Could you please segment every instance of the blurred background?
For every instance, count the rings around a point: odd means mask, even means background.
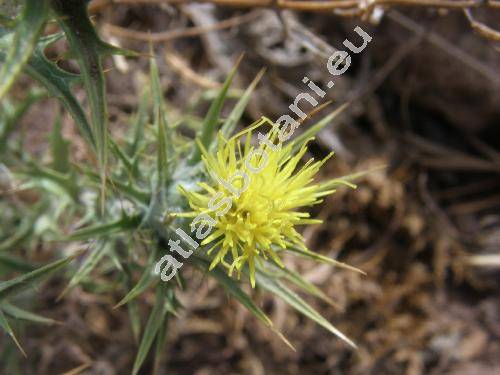
[[[310,156],[321,157],[334,150],[336,155],[323,170],[323,179],[386,165],[360,181],[357,190],[341,189],[313,210],[315,216],[325,221],[304,231],[309,248],[365,270],[366,276],[289,256],[284,262],[322,290],[335,302],[331,305],[310,297],[308,301],[360,347],[356,352],[314,323],[303,318],[280,301],[266,296],[256,296],[275,324],[296,348],[295,353],[212,282],[186,268],[184,272],[192,285],[178,296],[185,307],[169,329],[165,359],[160,372],[167,374],[500,374],[500,36],[493,28],[500,25],[500,4],[496,1],[356,1],[225,1],[93,0],[89,8],[103,40],[142,53],[138,58],[113,57],[106,61],[109,110],[112,131],[119,133],[129,125],[127,120],[136,110],[148,73],[148,55],[156,55],[169,117],[198,106],[202,115],[206,109],[197,104],[216,90],[242,53],[243,58],[235,78],[234,90],[246,88],[262,68],[266,69],[241,123],[243,127],[264,116],[274,119],[287,112],[296,95],[307,90],[301,79],[306,75],[324,89],[332,103],[303,124],[299,131],[347,101],[350,106],[316,137]],[[126,310],[110,308],[120,299],[112,294],[89,294],[79,287],[59,302],[54,302],[64,286],[63,279],[54,278],[39,294],[39,313],[67,323],[49,329],[33,326],[22,342],[31,364],[39,374],[56,374],[92,362],[92,369],[79,369],[85,373],[120,374],[129,373],[137,348],[130,331]],[[31,154],[43,153],[58,104],[52,99],[44,99],[30,109],[22,122]],[[373,38],[364,51],[353,57],[350,69],[336,79],[333,89],[325,88],[331,77],[325,65],[328,58],[346,38],[357,44],[360,39],[353,31],[358,24]],[[72,140],[72,153],[82,161],[88,153],[68,115],[62,118],[63,133]],[[65,48],[57,43],[48,54],[55,59]],[[22,92],[28,82],[20,81],[13,94]],[[152,371],[147,361],[142,373]]]

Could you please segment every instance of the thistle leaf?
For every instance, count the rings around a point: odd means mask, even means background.
[[[0,282],[0,302],[10,295],[16,293],[16,294],[27,288],[35,285],[44,278],[57,271],[65,267],[70,262],[80,255],[83,252],[79,252],[71,256],[54,262],[30,272],[17,277],[8,281]]]
[[[27,74],[44,85],[48,92],[59,100],[72,117],[76,124],[82,135],[94,151],[96,150],[96,144],[94,135],[84,110],[72,93],[71,87],[75,84],[81,82],[81,76],[69,73],[61,69],[54,63],[48,60],[44,53],[44,49],[49,45],[62,37],[63,33],[51,35],[40,40],[29,62],[25,68]]]
[[[1,309],[8,315],[16,319],[24,320],[29,321],[34,323],[38,323],[47,325],[51,325],[59,323],[55,320],[38,315],[25,310],[11,304],[9,302],[3,301],[1,305]]]
[[[266,266],[271,269],[264,271],[270,276],[280,278],[284,278],[292,283],[307,293],[321,299],[329,304],[334,307],[339,307],[335,302],[316,286],[305,279],[298,273],[292,270],[285,268],[278,267],[271,263],[266,263]]]
[[[10,326],[8,321],[5,315],[1,309],[0,312],[0,327],[10,336],[25,358],[27,356],[16,337],[11,327]]]
[[[110,139],[109,144],[110,150],[115,157],[122,162],[123,165],[128,175],[130,176],[134,173],[133,168],[132,160],[129,159],[129,158],[122,149],[114,140]]]
[[[299,248],[299,247],[292,246],[286,249],[295,253],[300,256],[316,261],[323,263],[332,265],[341,268],[356,272],[365,275],[367,274],[365,272],[357,268],[323,255],[306,249]]]
[[[156,260],[157,250],[156,248],[152,252],[149,261],[149,265],[145,269],[139,281],[127,294],[118,304],[116,304],[114,308],[117,308],[129,302],[144,292],[155,280],[154,274],[152,272],[152,266]]]
[[[171,177],[168,157],[173,154],[172,140],[168,124],[166,120],[165,111],[158,69],[155,58],[150,58],[150,76],[152,88],[154,119],[154,124],[157,131],[156,179],[153,190],[153,196],[148,213],[148,219],[164,211],[166,203],[165,199],[167,184]]]
[[[46,21],[47,21],[49,8],[48,4],[48,0],[25,0],[25,4],[21,18],[17,25],[8,50],[5,54],[5,61],[0,70],[0,99],[1,101],[16,79],[29,59],[43,30]]]
[[[127,216],[125,215],[120,219],[111,223],[97,225],[81,229],[76,231],[68,237],[68,240],[73,241],[79,241],[97,238],[98,237],[107,236],[118,233],[124,232],[137,227],[140,223],[141,219],[140,216]]]
[[[58,300],[62,298],[66,293],[80,283],[83,279],[89,275],[106,253],[108,249],[107,243],[101,240],[97,242],[97,243],[86,258],[83,263],[70,280],[69,284],[63,291],[58,298]]]
[[[144,90],[141,96],[137,112],[133,121],[132,127],[133,131],[133,137],[128,150],[128,154],[132,159],[137,160],[138,153],[140,149],[140,146],[144,139],[144,130],[149,119],[148,109],[149,105],[149,90]]]
[[[246,90],[238,101],[228,117],[227,118],[221,128],[221,132],[227,139],[232,134],[237,124],[244,112],[251,98],[252,93],[265,72],[265,69],[262,69],[257,75]]]
[[[21,118],[35,102],[39,100],[43,95],[36,91],[30,91],[27,98],[18,105],[13,105],[5,98],[0,104],[0,111],[2,114],[0,120],[0,154],[5,153],[8,149],[8,138],[15,129]],[[1,55],[0,60],[1,62]]]
[[[243,291],[238,283],[227,275],[226,272],[219,267],[216,267],[209,271],[210,261],[195,253],[188,259],[193,263],[193,265],[197,268],[213,277],[217,282],[223,286],[225,290],[237,300],[251,313],[267,326],[272,327],[272,322],[266,314],[257,306],[254,303],[250,296]]]
[[[166,315],[162,324],[161,324],[157,334],[155,347],[154,368],[153,373],[157,375],[159,367],[160,366],[162,357],[164,353],[164,349],[167,337],[168,327],[168,315]]]
[[[14,271],[17,272],[28,272],[32,271],[36,268],[31,264],[27,262],[22,259],[4,254],[0,253],[0,274]]]
[[[147,268],[142,275],[140,279],[133,289],[128,292],[127,295],[113,308],[117,308],[127,303],[141,294],[152,284],[155,279],[151,273],[150,269]]]
[[[279,281],[259,270],[256,273],[256,279],[257,285],[261,287],[265,290],[279,297],[292,307],[310,319],[314,321],[347,343],[354,348],[356,348],[355,344],[341,332],[330,323],[324,317],[308,304],[300,297]]]
[[[155,303],[152,310],[145,328],[134,364],[132,374],[134,375],[138,373],[148,353],[160,327],[165,323],[166,314],[171,308],[165,294],[166,289],[166,285],[163,283],[157,286]]]
[[[102,64],[103,56],[110,53],[109,46],[99,38],[87,14],[88,0],[53,0],[50,5],[57,15],[59,24],[64,31],[72,52],[78,62],[83,83],[89,101],[91,116],[91,127],[95,142],[100,171],[101,185],[101,205],[104,210],[104,202],[107,160],[108,138],[108,119],[105,90],[105,83]]]
[[[24,219],[18,227],[16,232],[11,236],[0,243],[0,253],[7,251],[13,248],[19,244],[24,240],[31,234],[33,229],[33,225],[36,220],[36,215],[30,216],[24,218]]]
[[[46,180],[56,185],[61,188],[65,192],[75,201],[77,201],[80,189],[75,180],[71,175],[67,174],[63,174],[56,171],[52,169],[35,164],[35,162],[29,162],[30,169],[18,172],[19,175],[29,176],[32,180],[34,182]]]
[[[333,188],[341,186],[347,186],[352,188],[356,188],[356,186],[353,182],[358,180],[362,177],[375,171],[385,169],[386,167],[385,165],[381,165],[370,170],[359,172],[344,176],[332,179],[324,182],[320,184],[321,189],[327,190]]]
[[[70,172],[69,151],[69,142],[65,140],[62,136],[62,132],[61,121],[60,113],[58,113],[51,133],[50,140],[51,149],[52,157],[52,169],[60,173],[64,174]]]
[[[158,182],[157,183],[156,192],[160,193],[165,191],[167,183],[170,178],[170,174],[169,170],[167,148],[167,134],[166,129],[165,118],[162,110],[160,106],[156,115],[156,123],[157,127],[158,135],[157,167]]]
[[[221,111],[226,99],[230,85],[231,85],[234,76],[242,57],[241,57],[229,73],[219,93],[216,98],[212,103],[205,118],[203,125],[201,134],[199,138],[202,145],[208,150],[217,132],[217,127]],[[198,163],[201,159],[201,150],[195,142],[193,147],[193,152],[189,162],[190,166]]]
[[[130,301],[127,305],[128,312],[130,320],[131,326],[132,331],[135,343],[138,343],[140,338],[141,330],[141,319],[140,312],[138,304],[136,301]]]
[[[115,189],[117,193],[123,194],[123,196],[128,198],[138,203],[143,205],[147,205],[150,201],[150,193],[131,184],[125,183],[111,177],[108,177],[107,181],[108,180],[111,186]],[[83,168],[82,171],[90,180],[98,183],[100,176],[93,171],[89,169]]]
[[[313,137],[319,132],[327,126],[348,107],[351,103],[345,103],[323,118],[317,123],[306,130],[295,138],[293,142],[292,151],[294,154],[299,151],[303,144]]]

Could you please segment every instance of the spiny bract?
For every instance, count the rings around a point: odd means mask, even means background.
[[[215,220],[214,231],[202,241],[202,245],[209,245],[208,254],[215,252],[210,268],[214,268],[219,263],[227,267],[230,276],[235,269],[239,276],[247,263],[252,286],[255,287],[255,270],[256,262],[270,258],[283,268],[278,252],[293,246],[307,250],[302,237],[294,227],[298,225],[319,223],[322,221],[311,219],[309,212],[300,212],[300,208],[314,205],[320,203],[322,197],[335,191],[329,183],[314,183],[313,179],[321,167],[333,154],[333,152],[320,161],[309,160],[300,167],[300,161],[308,150],[306,141],[294,154],[294,143],[290,142],[286,145],[270,143],[276,141],[277,135],[272,129],[267,142],[262,142],[256,147],[251,144],[253,126],[227,140],[219,133],[216,153],[208,151],[200,144],[203,162],[208,176],[208,182],[198,182],[201,191],[188,190],[181,187],[180,191],[188,200],[192,211],[177,215],[184,217],[194,217],[201,214],[207,214]],[[225,209],[215,213],[212,209],[214,197],[226,199]],[[244,135],[247,139],[242,146]]]

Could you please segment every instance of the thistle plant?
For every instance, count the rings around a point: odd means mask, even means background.
[[[60,298],[79,286],[92,291],[114,293],[122,296],[114,308],[128,308],[133,335],[139,345],[132,373],[137,373],[154,345],[155,361],[159,362],[168,332],[168,323],[182,307],[176,297],[176,290],[190,287],[181,270],[171,281],[163,282],[153,270],[163,256],[174,255],[168,245],[178,229],[191,233],[189,218],[206,213],[215,222],[214,229],[189,256],[177,258],[178,263],[185,263],[210,277],[265,325],[274,330],[271,321],[246,290],[245,283],[281,298],[292,307],[353,346],[355,345],[295,292],[291,287],[331,303],[330,298],[282,262],[283,253],[288,253],[320,262],[348,267],[307,248],[299,231],[300,226],[318,223],[305,209],[342,186],[351,186],[358,174],[320,182],[315,176],[332,155],[318,161],[304,159],[309,141],[335,118],[342,108],[333,112],[286,144],[278,142],[272,121],[265,118],[234,134],[261,73],[244,92],[236,92],[237,100],[226,119],[220,113],[228,98],[236,66],[230,73],[210,106],[205,118],[194,120],[199,131],[194,142],[177,131],[189,114],[172,119],[162,95],[158,71],[154,58],[150,62],[150,85],[140,96],[138,110],[125,134],[111,138],[108,134],[102,58],[112,53],[133,54],[108,45],[99,39],[86,13],[86,1],[26,0],[23,11],[15,18],[3,16],[0,31],[0,94],[2,110],[0,114],[0,138],[2,142],[1,189],[15,195],[23,190],[36,192],[36,203],[17,200],[15,210],[8,200],[1,202],[0,255],[0,276],[7,281],[0,282],[0,325],[22,351],[22,339],[18,339],[12,327],[12,321],[25,320],[43,324],[54,324],[53,320],[36,315],[21,306],[23,293],[30,293],[49,274],[66,269],[67,285]],[[68,141],[62,137],[60,120],[55,121],[51,135],[51,163],[43,163],[22,152],[22,134],[12,134],[26,109],[43,95],[37,89],[22,103],[13,102],[6,94],[20,74],[27,74],[42,85],[46,94],[56,97],[69,114],[98,161],[97,167],[91,162],[74,164],[68,150]],[[71,74],[59,68],[44,55],[46,46],[65,37],[80,68],[80,74]],[[264,164],[264,151],[267,155],[266,164],[247,181],[234,181],[233,188],[239,189],[247,182],[246,190],[214,211],[209,211],[211,196],[228,194],[228,188],[215,177],[228,181],[237,170],[249,172]],[[29,256],[36,242],[49,242],[54,260],[46,265],[37,265],[17,255],[22,247]],[[142,326],[138,306],[144,300],[141,296],[152,291],[156,295],[146,325]],[[72,92],[75,85],[83,86],[88,98],[90,117]],[[272,145],[256,145],[253,131],[268,127]],[[51,20],[58,21],[63,33],[42,36],[45,23]],[[94,275],[102,275],[110,284],[97,286],[92,281]],[[67,256],[70,244],[82,249]],[[246,164],[249,155],[257,155]]]

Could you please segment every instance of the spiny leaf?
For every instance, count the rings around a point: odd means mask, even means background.
[[[119,244],[118,240],[112,248],[113,252],[111,253],[116,253],[116,261],[118,268],[122,273],[125,286],[127,290],[131,290],[133,287],[131,265],[128,261],[126,254],[118,254]],[[140,339],[141,333],[141,315],[138,303],[132,300],[127,304],[127,308],[130,320],[131,327],[135,343],[138,344]],[[130,249],[130,253],[132,253],[134,249]]]
[[[31,105],[43,97],[39,91],[31,90],[28,94],[27,98],[18,105],[11,105],[6,98],[2,101],[0,110],[3,116],[3,126],[0,127],[0,154],[4,153],[8,150],[7,145],[8,137],[15,129],[23,115],[27,112]],[[0,125],[2,125],[1,121]]]
[[[25,4],[22,16],[19,22],[16,26],[16,30],[11,42],[9,50],[6,54],[5,61],[0,70],[0,101],[5,95],[21,72],[24,66],[30,57],[41,34],[48,16],[48,0],[25,0]]]
[[[201,144],[208,150],[214,137],[216,135],[218,122],[220,117],[220,113],[224,104],[233,78],[242,57],[241,57],[229,73],[216,99],[212,102],[204,121],[200,138]],[[191,165],[198,163],[201,159],[201,149],[194,143],[193,153],[189,161]]]
[[[28,165],[30,166],[29,170],[21,171],[17,174],[28,176],[35,182],[38,180],[47,180],[55,184],[61,188],[65,192],[75,201],[77,201],[80,189],[75,180],[74,177],[68,174],[63,174],[49,168],[39,165],[35,164],[35,162],[29,162]]]
[[[57,271],[65,267],[70,262],[83,252],[79,252],[71,256],[54,262],[28,273],[22,275],[8,281],[0,282],[0,302],[11,294],[20,292],[24,289],[37,284],[38,282],[52,273]]]
[[[167,182],[170,178],[170,174],[168,162],[167,145],[167,140],[165,118],[162,112],[161,108],[159,108],[156,120],[157,124],[158,138],[157,165],[158,185],[155,190],[160,193],[165,190],[167,186]]]
[[[52,157],[52,169],[58,172],[63,174],[68,173],[70,169],[69,156],[69,142],[65,140],[62,136],[62,132],[61,121],[60,113],[58,113],[51,133],[50,140],[51,149]]]
[[[18,245],[20,243],[30,235],[33,229],[33,225],[36,219],[36,215],[31,215],[23,219],[16,232],[10,237],[0,242],[0,253],[7,251]]]
[[[71,87],[75,84],[81,82],[81,76],[69,73],[61,69],[54,63],[48,60],[45,55],[44,51],[47,46],[61,38],[64,34],[60,33],[51,35],[41,39],[30,60],[25,69],[30,76],[43,84],[49,93],[61,101],[64,107],[71,115],[82,135],[95,152],[96,146],[95,138],[84,110],[72,93]]]
[[[152,272],[152,264],[156,263],[157,248],[155,247],[151,254],[151,255],[148,261],[149,265],[145,269],[140,279],[133,289],[129,291],[125,297],[117,304],[113,308],[117,308],[127,303],[141,294],[152,284],[155,279],[154,275]]]
[[[213,277],[217,282],[223,286],[225,290],[235,298],[255,316],[267,326],[272,327],[272,322],[262,310],[254,304],[253,300],[242,290],[238,283],[227,275],[225,271],[217,267],[209,271],[210,261],[206,259],[199,254],[193,253],[189,259],[194,265],[196,267]]]
[[[142,204],[147,205],[150,200],[151,196],[149,192],[141,189],[131,184],[127,184],[112,178],[108,178],[108,180],[114,189],[128,197]]]
[[[9,323],[2,310],[0,310],[0,325],[11,337],[25,358],[27,356],[23,349],[19,343],[12,329],[9,324]]]
[[[133,289],[129,291],[125,297],[113,308],[117,308],[127,303],[141,294],[155,281],[154,275],[152,274],[150,269],[146,269],[142,275],[140,279]]]
[[[169,315],[167,314],[164,319],[164,321],[160,327],[156,339],[156,344],[153,370],[153,374],[158,374],[164,352],[164,349],[167,338],[168,327],[169,319],[168,321]],[[167,290],[167,298],[169,302],[169,312],[175,316],[178,317],[175,309],[179,307],[180,305],[175,296],[175,292],[173,288],[169,287]]]
[[[164,321],[161,325],[158,331],[156,339],[155,349],[155,353],[153,371],[154,375],[158,373],[159,365],[160,367],[162,357],[164,353],[164,350],[167,337],[168,327],[168,315],[165,315]]]
[[[52,319],[41,316],[30,312],[13,305],[7,301],[3,301],[1,305],[1,309],[8,315],[16,319],[24,320],[36,323],[51,325],[58,323],[57,321]]]
[[[365,272],[357,268],[323,255],[306,249],[299,248],[299,247],[292,246],[287,249],[305,258],[332,265],[341,268],[356,272],[365,275],[367,274]]]
[[[92,121],[91,125],[92,133],[95,139],[97,156],[99,162],[101,183],[101,200],[102,210],[104,210],[105,180],[107,163],[108,133],[108,119],[105,90],[105,83],[102,65],[103,55],[109,53],[109,47],[98,36],[87,14],[88,0],[52,0],[51,5],[58,17],[58,21],[65,33],[72,52],[78,62],[83,82],[89,103]]]
[[[147,213],[145,216],[145,222],[151,222],[166,209],[166,203],[165,198],[166,194],[167,184],[171,177],[168,156],[173,154],[173,150],[171,136],[169,128],[166,119],[158,69],[155,59],[151,57],[150,62],[150,77],[152,86],[151,91],[153,98],[154,124],[157,131],[157,144],[156,167],[156,179],[154,182],[152,197]]]
[[[304,291],[309,294],[319,298],[331,305],[331,306],[338,307],[338,305],[322,291],[316,286],[305,279],[298,273],[292,270],[286,268],[282,268],[270,263],[268,263],[265,265],[271,269],[265,272],[274,277],[282,278],[286,279]]]
[[[373,172],[386,168],[386,165],[381,165],[370,170],[366,171],[359,172],[344,176],[336,178],[331,179],[320,184],[321,190],[326,190],[337,187],[342,186],[347,186],[353,188],[357,187],[351,182],[356,181],[365,176]]]
[[[327,126],[351,104],[349,103],[345,103],[331,113],[320,120],[319,122],[312,126],[307,128],[306,130],[295,138],[293,142],[292,153],[296,153],[302,146],[305,142],[316,135],[316,134]]]
[[[135,186],[131,184],[125,183],[111,177],[108,177],[108,181],[113,188],[119,193],[124,195],[124,196],[133,200],[141,204],[146,205],[150,202],[150,193]],[[85,168],[81,168],[82,173],[83,173],[93,181],[98,182],[100,177],[92,170]]]
[[[0,253],[0,275],[4,272],[13,272],[11,271],[20,272],[29,272],[34,270],[35,268],[33,265],[27,262],[22,259],[4,254]]]
[[[253,92],[255,88],[265,72],[265,69],[262,69],[248,87],[243,94],[225,121],[221,128],[221,132],[227,139],[232,134],[237,124],[244,112],[247,106]]]
[[[165,295],[166,288],[166,284],[162,283],[157,287],[155,303],[152,310],[145,328],[134,364],[132,373],[133,375],[137,374],[143,363],[156,336],[158,331],[163,324],[165,324],[165,318],[167,313],[171,307]]]
[[[353,347],[356,348],[355,344],[329,322],[320,314],[300,297],[279,281],[258,270],[257,269],[256,276],[257,285],[282,299],[291,306],[310,319],[316,322],[332,333],[340,338]]]
[[[140,224],[141,220],[140,216],[135,215],[133,216],[124,216],[120,219],[111,223],[104,224],[100,224],[93,226],[81,229],[76,231],[68,237],[68,240],[75,241],[80,241],[104,236],[108,236],[114,234],[126,231],[135,228]]]
[[[70,290],[80,283],[84,278],[88,276],[97,265],[104,255],[105,255],[108,248],[105,241],[101,240],[96,243],[92,250],[90,250],[90,253],[84,261],[83,263],[70,280],[69,284],[63,291],[58,298],[59,300]]]
[[[141,332],[141,317],[138,303],[135,302],[137,301],[130,301],[127,305],[128,312],[131,324],[132,331],[135,343],[138,343],[139,341],[140,336]]]
[[[131,158],[135,160],[140,149],[140,145],[144,138],[144,130],[148,121],[149,117],[148,113],[149,99],[150,97],[149,90],[144,90],[141,96],[138,108],[137,114],[136,114],[132,124],[133,134],[132,141],[129,147],[128,153]]]
[[[133,170],[133,166],[132,162],[117,143],[114,140],[110,139],[109,142],[110,149],[114,156],[121,161],[126,170],[130,177],[131,176],[132,176],[134,172]]]

